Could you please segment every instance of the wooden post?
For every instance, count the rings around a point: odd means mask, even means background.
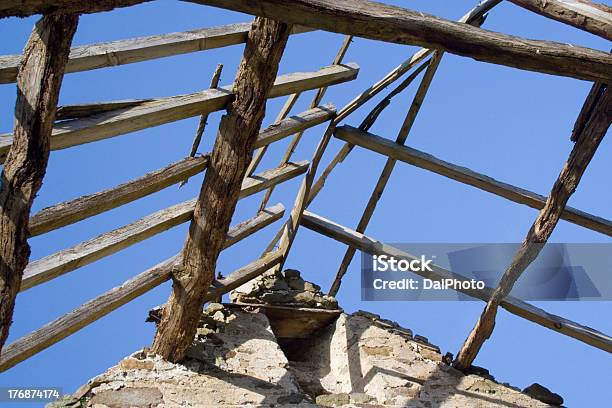
[[[439,50],[434,55],[422,80],[405,119],[400,130],[396,140],[396,144],[404,144],[418,114],[443,55],[445,53]],[[396,160],[392,158],[388,158],[361,217],[356,230],[361,233],[365,231],[388,182],[396,164]],[[342,279],[348,269],[356,251],[354,248],[349,246],[346,251],[329,291],[329,296],[336,296],[341,284]]]
[[[577,28],[599,36],[605,39],[612,41],[612,7],[604,4],[596,3],[586,0],[509,0],[513,3],[541,15],[570,25]]]
[[[194,212],[194,216],[184,248],[182,266],[173,275],[173,292],[163,309],[161,321],[151,350],[170,361],[181,361],[193,340],[207,291],[215,276],[216,261],[221,250],[239,195],[242,182],[252,156],[251,152],[264,116],[266,99],[271,88],[291,29],[288,25],[263,18],[256,18],[250,31],[242,61],[237,74],[234,91],[236,96],[222,120],[209,165]]]
[[[30,248],[27,242],[29,215],[33,201],[42,184],[48,160],[50,148],[50,137],[56,112],[60,89],[71,44],[78,22],[78,15],[67,15],[57,14],[43,17],[36,25],[25,48],[23,61],[18,74],[17,83],[18,92],[15,112],[14,141],[9,152],[0,180],[0,259],[0,352],[6,340],[12,320],[16,294],[19,290],[23,273],[30,255]]]
[[[515,282],[537,256],[553,231],[565,207],[568,200],[577,187],[580,180],[600,143],[603,139],[612,121],[612,91],[608,86],[604,93],[598,100],[581,134],[578,138],[565,165],[553,186],[545,205],[534,222],[520,248],[515,255],[510,265],[505,272],[498,286],[493,293],[479,319],[460,350],[454,365],[459,370],[468,370],[485,341],[491,336],[494,328],[497,310],[499,305],[510,292]]]

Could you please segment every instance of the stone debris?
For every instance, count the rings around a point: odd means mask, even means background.
[[[554,393],[547,388],[537,383],[534,383],[523,390],[524,393],[528,395],[545,403],[555,406],[561,406],[564,401],[562,397],[558,394]]]
[[[287,269],[283,273],[270,271],[258,278],[246,283],[230,293],[231,300],[236,303],[263,304],[329,309],[338,309],[338,304],[335,298],[322,293],[320,286],[304,280],[299,271],[292,269]]]

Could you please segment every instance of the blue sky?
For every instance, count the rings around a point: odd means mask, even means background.
[[[500,67],[446,54],[406,144],[447,160],[542,194],[547,194],[571,149],[569,137],[575,119],[590,86],[588,82]],[[410,166],[398,164],[367,233],[385,242],[520,242],[538,213],[534,210]],[[479,354],[476,364],[487,367],[498,380],[524,387],[536,381],[565,396],[566,406],[600,406],[611,400],[612,361],[608,354],[501,311],[493,337]],[[198,121],[193,118],[95,143],[52,153],[44,185],[34,205],[34,211],[59,202],[110,187],[187,156]],[[69,393],[131,352],[150,344],[155,329],[144,321],[148,309],[165,301],[171,288],[165,284],[1,375],[0,386],[61,386]],[[174,95],[206,89],[217,63],[225,64],[221,84],[231,83],[242,52],[242,46],[231,47],[119,67],[66,75],[61,93],[61,104]],[[184,225],[19,295],[9,343],[176,253],[181,247],[188,227]],[[250,16],[174,1],[157,1],[145,5],[82,17],[74,41],[75,45],[248,21]],[[482,310],[481,302],[360,302],[359,261],[357,256],[350,268],[339,295],[340,305],[349,312],[364,308],[400,323],[455,354]],[[386,158],[357,147],[332,176],[310,210],[354,228]],[[197,195],[203,177],[195,177],[181,190],[175,186],[126,206],[31,240],[33,259],[37,259]],[[322,102],[334,102],[339,108],[414,52],[417,48],[356,39],[344,59],[362,66],[357,80],[331,88]],[[505,2],[493,10],[484,27],[506,33],[609,50],[609,42],[536,15]],[[328,288],[346,247],[302,228],[286,265],[301,270],[304,277]],[[612,139],[603,142],[569,205],[611,219]],[[313,70],[330,63],[342,41],[342,35],[316,32],[291,37],[279,73]],[[537,306],[607,333],[612,333],[611,304],[607,302],[540,302]],[[217,269],[227,273],[255,259],[281,224],[276,224],[222,253]],[[20,53],[36,18],[0,20],[0,54]],[[370,131],[394,140],[416,88],[415,84],[396,99]],[[436,1],[414,0],[397,4],[456,20],[475,4],[475,0]],[[561,220],[550,241],[557,242],[610,242],[610,238]],[[16,87],[0,84],[0,133],[11,132]],[[295,160],[310,159],[324,126],[308,130],[294,156]],[[277,189],[269,203],[281,202],[290,209],[300,180],[294,180]],[[234,223],[253,216],[262,194],[240,201]],[[263,170],[276,166],[288,140],[273,146],[259,168]],[[201,152],[210,150],[221,113],[211,115]],[[270,100],[264,125],[273,120],[285,99]],[[344,122],[356,126],[374,104],[370,103]],[[322,163],[326,164],[343,142],[333,140]],[[305,111],[313,92],[303,96],[293,112]]]

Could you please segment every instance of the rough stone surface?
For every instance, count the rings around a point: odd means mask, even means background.
[[[208,307],[202,314],[196,338],[183,364],[170,363],[143,350],[128,357],[77,391],[75,398],[84,397],[85,406],[98,407],[298,407],[410,407],[414,408],[493,407],[535,408],[548,406],[554,400],[547,400],[548,404],[510,387],[493,381],[486,370],[480,369],[481,375],[465,375],[442,362],[440,351],[424,337],[414,338],[410,331],[374,315],[361,312],[351,315],[341,314],[336,321],[309,338],[284,339],[281,343],[275,338],[266,315],[255,307],[249,306],[249,311],[235,307],[227,308],[216,304]],[[74,405],[53,405],[57,408]],[[65,401],[74,404],[76,399]]]
[[[559,406],[563,404],[563,398],[559,395],[550,391],[549,389],[537,383],[534,383],[525,389],[523,392],[532,397],[550,405]]]
[[[278,272],[269,272],[256,279],[246,283],[230,293],[230,297],[233,302],[255,304],[259,304],[263,303],[273,305],[304,307],[330,309],[338,309],[338,304],[335,298],[322,294],[320,286],[304,280],[298,270],[288,269],[282,273]]]

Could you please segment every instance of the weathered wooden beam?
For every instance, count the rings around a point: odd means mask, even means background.
[[[593,329],[552,314],[511,296],[507,296],[501,301],[501,306],[511,313],[557,332],[581,341],[592,346],[608,352],[612,352],[612,337]],[[357,232],[347,227],[340,225],[311,212],[305,211],[302,220],[302,225],[314,231],[373,255],[387,255],[399,259],[413,260],[415,257],[394,247]],[[463,276],[432,264],[432,271],[420,271],[415,273],[425,278],[437,281],[445,279],[456,279],[462,281],[470,280]],[[472,297],[485,301],[489,300],[494,290],[487,287],[483,290],[461,289],[460,292]]]
[[[419,112],[443,56],[444,51],[436,51],[431,59],[426,72],[418,88],[396,139],[396,143],[400,145],[404,145]],[[365,232],[385,189],[396,164],[396,160],[392,158],[388,158],[382,170],[375,186],[359,220],[356,230],[359,232]],[[344,255],[329,291],[329,296],[336,296],[340,287],[343,277],[346,273],[356,251],[355,249],[349,246]],[[365,126],[371,126],[368,122]]]
[[[23,63],[20,67],[17,82],[17,100],[15,109],[14,144],[8,153],[8,158],[0,176],[0,261],[0,352],[8,336],[13,314],[15,300],[30,253],[27,237],[29,215],[33,201],[42,184],[49,157],[51,132],[56,113],[59,94],[70,47],[78,22],[78,15],[62,15],[44,16],[35,26],[25,48]]]
[[[88,195],[51,206],[42,210],[30,218],[29,227],[29,232],[31,236],[39,235],[77,222],[133,201],[185,180],[201,172],[206,168],[208,161],[208,156],[194,158],[185,158],[160,169],[107,190]],[[261,132],[255,143],[255,147],[260,147],[282,139],[302,130],[322,123],[332,118],[335,113],[335,106],[327,104],[287,118],[279,123],[273,124]]]
[[[137,221],[66,249],[29,263],[25,270],[20,290],[21,292],[51,280],[103,258],[176,226],[191,220],[196,199],[193,199],[156,212]],[[256,232],[281,218],[284,213],[284,208],[281,203],[264,210],[254,217],[229,232],[226,241],[226,247]]]
[[[294,24],[303,24],[315,28],[377,40],[444,50],[457,55],[473,58],[477,60],[521,69],[594,81],[612,82],[612,56],[608,53],[566,44],[526,39],[485,30],[468,25],[454,22],[423,13],[385,4],[361,0],[290,0],[281,2],[276,0],[263,0],[255,2],[248,0],[188,0],[195,3],[210,5],[278,20]]]
[[[67,73],[87,71],[102,68],[129,64],[189,53],[219,48],[244,43],[246,39],[251,23],[247,22],[166,34],[120,40],[95,44],[85,45],[72,48],[66,70]],[[22,57],[21,55],[6,55],[0,57],[0,83],[10,83],[15,81],[19,63]],[[307,32],[313,30],[302,26],[295,26],[292,34]]]
[[[531,263],[535,260],[550,237],[560,218],[569,199],[576,189],[588,165],[594,156],[599,145],[605,136],[612,122],[612,89],[608,86],[593,108],[592,113],[577,140],[566,162],[553,186],[544,206],[528,232],[521,246],[503,275],[498,286],[493,293],[479,319],[462,346],[453,365],[458,369],[464,371],[469,369],[484,343],[491,335],[494,329],[497,310],[502,301],[508,296],[517,280]]]
[[[173,291],[162,311],[162,316],[151,350],[169,361],[177,362],[182,360],[195,335],[203,301],[214,278],[217,259],[220,252],[222,243],[237,204],[241,184],[252,156],[252,151],[265,113],[266,101],[273,87],[275,76],[291,29],[289,25],[272,20],[257,17],[254,21],[249,33],[244,53],[235,81],[235,99],[228,108],[228,113],[222,119],[209,164],[195,208],[187,239],[184,246],[182,266],[173,273]]]
[[[29,358],[96,321],[170,279],[172,271],[180,260],[179,256],[175,256],[153,267],[120,285],[82,305],[72,311],[8,345],[0,359],[0,371],[4,371]],[[245,277],[257,276],[280,262],[281,258],[280,253],[271,253],[259,259],[234,272],[211,288],[211,293],[219,293],[232,290],[236,282],[240,281]]]
[[[211,112],[224,109],[234,98],[232,91],[233,85],[191,94],[155,99],[133,107],[100,113],[88,117],[60,122],[55,125],[51,138],[51,150],[57,150],[92,142],[200,115],[204,112]],[[357,64],[350,64],[328,66],[314,72],[300,72],[279,76],[268,95],[269,99],[311,89],[315,89],[356,79],[359,69]],[[0,140],[0,162],[4,160],[12,141],[12,135],[1,135]]]
[[[349,126],[336,127],[335,137],[350,143],[396,159],[412,165],[491,193],[507,199],[511,201],[537,209],[543,209],[547,198],[535,193],[494,179],[466,168],[441,160],[431,155],[409,147],[401,146],[387,139],[360,130]],[[566,206],[561,215],[562,219],[612,237],[612,221]]]
[[[612,8],[608,5],[592,2],[588,0],[509,0],[513,3],[541,15],[570,25],[577,28],[599,36],[605,39],[612,41]]]
[[[110,11],[116,8],[127,7],[150,1],[152,0],[8,0],[0,2],[0,18],[16,16],[17,17],[27,17],[36,14],[65,13],[78,13],[80,14]]]

